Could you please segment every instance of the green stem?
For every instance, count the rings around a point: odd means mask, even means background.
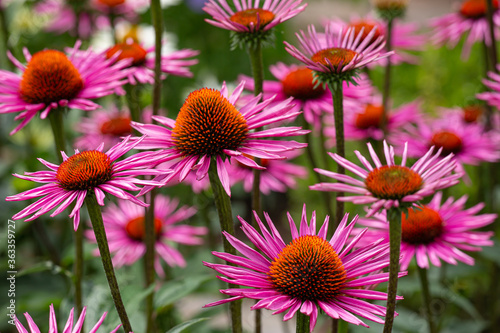
[[[334,111],[334,118],[336,134],[336,152],[340,157],[345,157],[345,146],[344,131],[343,108],[343,84],[341,81],[340,83],[329,85],[332,92]],[[339,224],[343,217],[344,213],[344,202],[336,200],[336,218],[334,222],[334,230]],[[338,163],[337,170],[337,174],[345,174],[345,168]],[[344,194],[343,192],[339,192],[335,195],[338,197],[342,197]]]
[[[0,57],[0,68],[4,68],[9,70],[13,70],[13,66],[6,56],[6,50],[10,50],[8,42],[10,36],[6,19],[6,15],[5,14],[4,9],[0,4],[0,44],[0,50],[2,50]]]
[[[108,283],[113,300],[125,332],[132,332],[132,330],[121,296],[115,274],[109,249],[108,242],[103,222],[101,210],[94,193],[88,191],[85,201],[96,239],[98,246],[100,255]]]
[[[233,219],[232,218],[232,210],[230,198],[225,191],[219,178],[217,172],[216,160],[213,157],[209,168],[209,178],[213,193],[216,208],[218,213],[221,229],[231,235],[235,235]],[[242,333],[241,304],[241,300],[230,302],[230,307],[232,323],[232,333]],[[223,237],[224,252],[231,254],[236,255],[236,249],[229,243],[225,237]],[[238,288],[238,286],[236,285],[229,284],[229,288]],[[227,264],[231,264],[228,261]]]
[[[65,151],[66,147],[66,141],[64,133],[64,109],[58,108],[51,111],[50,112],[48,117],[50,122],[54,138],[55,145],[56,151],[56,155],[60,163],[62,163],[63,159],[60,151]]]
[[[299,311],[297,311],[296,316],[296,333],[309,333],[310,331],[309,327],[310,325],[310,318],[309,316],[304,314]]]
[[[384,133],[384,138],[387,133],[387,117],[389,105],[390,92],[391,80],[391,70],[392,66],[390,57],[386,58],[387,62],[385,68],[384,80],[383,89],[383,97],[382,104],[383,110],[381,122],[381,127]],[[387,20],[386,45],[386,51],[389,52],[392,50],[392,39],[393,21],[392,17]]]
[[[497,65],[498,61],[496,45],[495,32],[494,34],[495,25],[493,21],[493,14],[495,10],[493,4],[493,0],[486,0],[487,8],[486,15],[488,23],[488,32],[491,40],[491,44],[492,45],[488,46],[490,62],[491,66],[491,70],[498,72]]]
[[[419,276],[421,284],[422,289],[423,301],[426,313],[426,315],[429,327],[429,333],[437,333],[433,320],[431,308],[431,299],[428,280],[427,273],[427,269],[421,267],[417,265],[417,269]]]
[[[142,107],[141,109],[140,99],[141,87],[138,85],[125,84],[126,95],[125,96],[130,113],[132,121],[137,122],[141,122],[141,115]]]
[[[389,272],[388,291],[387,308],[383,333],[391,333],[393,324],[396,301],[399,266],[401,239],[401,211],[397,208],[392,208],[387,211],[387,216],[389,224],[390,250],[390,259]]]
[[[155,34],[155,61],[154,74],[153,97],[152,105],[153,111],[153,115],[157,115],[160,107],[161,87],[161,60],[162,38],[163,26],[161,5],[159,0],[151,0],[151,10],[152,20],[154,28]]]

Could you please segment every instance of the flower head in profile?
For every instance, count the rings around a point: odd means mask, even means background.
[[[387,21],[404,16],[409,0],[373,0],[371,1],[377,12],[383,19]]]
[[[391,46],[396,52],[390,57],[381,59],[380,61],[368,64],[369,67],[376,65],[380,65],[385,66],[388,60],[395,65],[400,64],[404,62],[414,64],[418,62],[418,57],[410,52],[418,51],[422,51],[426,42],[426,37],[417,33],[418,25],[414,23],[407,23],[396,20],[393,23],[393,28],[391,38]],[[375,40],[380,36],[386,38],[387,28],[386,21],[370,16],[364,17],[354,17],[348,22],[338,19],[331,20],[327,21],[325,25],[330,24],[338,28],[336,29],[345,31],[350,28],[354,29],[356,36],[363,28],[363,33],[362,40],[367,37],[372,29],[376,27],[376,32],[372,39]]]
[[[422,268],[429,268],[429,262],[435,266],[441,266],[441,260],[454,265],[458,262],[463,262],[469,265],[474,265],[474,259],[462,251],[480,251],[482,246],[493,246],[493,241],[489,239],[493,236],[493,232],[473,231],[473,229],[477,229],[493,223],[498,216],[494,214],[477,214],[485,205],[481,203],[467,209],[465,207],[468,196],[464,196],[457,200],[450,197],[442,204],[442,192],[437,192],[429,203],[419,207],[410,208],[407,215],[402,213],[401,269],[406,270],[414,257],[418,266]],[[389,225],[387,221],[385,211],[370,218],[358,218],[358,224],[370,228],[363,237],[360,243],[368,244],[381,238],[389,240]]]
[[[262,5],[260,0],[253,1],[239,0],[233,0],[235,11],[229,6],[225,0],[209,0],[203,9],[207,13],[212,16],[212,19],[206,19],[205,21],[217,27],[235,32],[242,41],[250,41],[254,38],[268,38],[270,29],[283,22],[295,16],[304,10],[307,5],[300,5],[303,0],[266,0]]]
[[[460,6],[455,12],[447,14],[441,17],[435,18],[429,23],[433,30],[432,40],[434,44],[439,46],[446,45],[451,48],[455,47],[460,40],[465,36],[465,40],[462,51],[462,58],[468,59],[472,45],[477,42],[485,42],[488,46],[492,44],[488,28],[488,22],[486,16],[487,5],[486,0],[463,0]],[[495,33],[498,37],[498,25],[500,21],[500,12],[497,0],[493,0],[494,13],[493,14],[493,22],[495,22]]]
[[[86,307],[84,307],[75,325],[74,322],[74,308],[71,309],[68,319],[64,327],[63,333],[85,333],[81,330],[83,329],[84,321],[86,314]],[[28,313],[24,314],[28,324],[29,332],[22,324],[16,316],[15,319],[15,327],[19,333],[39,333],[40,331],[38,327],[32,318]],[[49,326],[49,332],[54,333],[59,332],[53,304],[50,305]],[[100,318],[96,324],[87,332],[91,333],[96,333],[103,322],[108,312],[105,312]],[[121,325],[118,325],[115,329],[110,332],[111,333],[117,332]]]
[[[284,160],[261,160],[261,165],[265,167],[265,169],[260,171],[260,182],[259,184],[260,190],[264,195],[268,195],[271,192],[285,192],[291,188],[295,188],[297,184],[296,178],[306,178],[308,174],[307,169],[299,165],[294,164],[289,160],[301,154],[300,150],[296,150],[284,155],[288,158]],[[254,174],[253,169],[240,163],[236,162],[231,164],[229,172],[231,180],[234,183],[242,181],[245,192],[251,192],[254,181]]]
[[[346,81],[355,83],[353,79],[357,73],[357,70],[371,63],[391,55],[395,52],[384,52],[385,41],[383,36],[374,38],[377,31],[376,27],[372,29],[364,39],[364,28],[357,33],[355,28],[350,28],[345,31],[339,29],[331,24],[326,26],[324,35],[317,33],[313,25],[309,25],[307,35],[303,30],[296,34],[300,44],[302,51],[285,41],[285,49],[294,57],[303,63],[309,68],[315,72],[321,82],[337,82]]]
[[[107,50],[105,54],[108,59],[114,58],[116,62],[125,59],[131,59],[132,61],[128,74],[129,84],[135,84],[139,83],[144,84],[154,84],[154,70],[155,60],[154,56],[155,46],[147,48],[130,38],[125,41],[117,44]],[[182,49],[161,57],[161,69],[162,73],[169,74],[176,76],[187,77],[191,77],[194,75],[190,72],[189,67],[198,63],[198,59],[188,59],[199,54],[199,51],[188,49]]]
[[[463,171],[463,165],[477,165],[482,162],[497,162],[500,158],[500,138],[496,132],[485,132],[483,126],[478,123],[467,123],[456,117],[443,116],[437,119],[427,119],[419,121],[416,126],[410,126],[406,127],[402,130],[393,132],[389,138],[390,142],[394,142],[396,151],[401,151],[405,148],[396,142],[408,142],[408,150],[407,152],[409,157],[418,157],[423,155],[432,146],[437,148],[441,148],[441,153],[440,158],[444,158],[452,152],[457,163],[458,170]]]
[[[161,258],[170,266],[176,266],[185,267],[186,263],[182,255],[176,247],[176,244],[198,245],[203,243],[200,237],[207,233],[207,228],[191,226],[186,224],[188,218],[194,215],[197,210],[193,207],[183,206],[178,208],[179,201],[162,195],[156,195],[154,208],[155,212],[154,224],[156,237],[155,250],[157,256],[155,260],[155,268],[158,275],[164,278],[165,274],[160,259]],[[113,256],[113,265],[119,267],[126,265],[131,265],[142,257],[146,253],[145,234],[145,209],[127,200],[118,200],[118,205],[110,204],[103,210],[103,221],[110,249]],[[95,234],[91,231],[87,233],[87,237],[95,242]],[[100,251],[96,250],[97,256]]]
[[[159,116],[152,117],[162,125],[152,125],[133,123],[133,127],[147,136],[138,147],[144,149],[163,149],[158,156],[158,163],[180,159],[177,163],[171,166],[172,174],[157,177],[156,180],[167,182],[176,176],[182,181],[192,169],[196,170],[197,179],[203,179],[207,174],[211,163],[216,163],[217,173],[227,194],[230,194],[230,185],[228,173],[224,161],[228,157],[247,166],[258,169],[264,168],[256,163],[252,158],[271,159],[284,159],[283,152],[304,147],[308,145],[292,141],[272,140],[264,139],[301,135],[309,132],[297,127],[278,127],[267,129],[259,129],[264,126],[296,117],[300,112],[290,112],[293,106],[290,99],[271,105],[273,98],[266,99],[259,103],[261,95],[255,96],[239,108],[235,106],[243,90],[244,82],[241,82],[230,95],[224,82],[221,90],[206,88],[199,89],[189,94],[179,112],[176,120]]]
[[[303,65],[287,65],[280,62],[270,67],[270,72],[279,81],[269,81],[267,80],[263,82],[263,97],[266,98],[276,95],[274,102],[282,101],[292,97],[295,104],[294,111],[303,111],[305,120],[316,129],[319,130],[324,113],[333,113],[332,104],[332,94],[326,86],[318,85],[314,82],[314,74],[312,70]],[[369,79],[366,74],[361,73],[356,80],[356,85],[348,85],[345,83],[343,88],[344,100],[344,105],[346,109],[356,109],[360,108],[363,102],[373,91],[373,87]],[[246,82],[245,89],[254,91],[254,82],[253,78],[245,76],[240,76],[241,80]]]
[[[374,166],[358,151],[354,152],[364,167],[363,168],[336,154],[330,154],[333,160],[362,179],[360,180],[352,177],[321,169],[315,169],[318,173],[339,181],[335,183],[321,183],[311,186],[310,189],[315,190],[354,193],[354,196],[339,197],[338,201],[349,201],[355,204],[371,204],[368,215],[376,214],[381,208],[402,207],[409,206],[438,190],[449,187],[458,183],[462,173],[451,173],[456,167],[456,163],[453,159],[453,153],[440,160],[442,148],[434,154],[433,146],[410,167],[406,167],[408,144],[406,144],[403,152],[401,165],[396,165],[394,157],[394,149],[384,141],[384,152],[387,164],[382,164],[370,143],[367,144]]]
[[[156,160],[154,152],[146,152],[138,153],[120,161],[116,160],[141,143],[142,138],[133,142],[129,136],[104,153],[102,144],[94,150],[80,152],[76,149],[74,156],[68,157],[63,151],[63,162],[58,165],[39,159],[50,171],[25,172],[25,175],[14,174],[17,178],[45,184],[41,186],[16,195],[8,196],[6,201],[22,201],[42,197],[37,201],[31,204],[13,216],[14,220],[25,218],[27,222],[33,220],[57,207],[57,208],[50,216],[56,216],[75,202],[75,206],[68,217],[73,218],[75,231],[78,227],[80,219],[80,210],[87,195],[95,195],[99,205],[104,206],[105,192],[122,199],[129,200],[144,207],[149,206],[126,191],[137,191],[141,189],[135,185],[144,185],[157,186],[162,185],[154,181],[138,179],[133,177],[148,175],[156,175],[160,172],[149,168]]]
[[[23,121],[11,132],[11,136],[22,128],[39,112],[41,119],[46,118],[51,110],[61,107],[65,107],[87,111],[96,109],[101,106],[91,101],[114,93],[121,94],[125,93],[121,86],[127,82],[127,73],[124,69],[130,64],[130,60],[115,61],[115,59],[107,59],[89,50],[85,51],[78,50],[81,43],[77,42],[74,49],[70,50],[68,55],[56,50],[43,50],[32,55],[25,49],[24,55],[28,63],[24,66],[8,52],[9,58],[21,72],[21,75],[0,69],[0,113],[8,113],[19,112],[15,119]]]
[[[251,288],[238,288],[221,290],[228,298],[205,305],[207,307],[245,298],[259,300],[251,309],[267,308],[276,314],[288,311],[284,317],[285,321],[291,319],[298,311],[310,317],[310,332],[315,328],[319,308],[333,318],[368,327],[357,315],[379,323],[384,323],[385,307],[368,303],[365,299],[383,300],[387,299],[387,293],[370,290],[365,288],[388,280],[388,273],[381,273],[381,269],[389,265],[388,252],[388,243],[375,242],[368,246],[351,251],[362,236],[363,232],[349,242],[349,236],[358,216],[348,225],[348,214],[345,215],[331,239],[327,240],[328,216],[317,233],[315,212],[308,224],[304,205],[299,231],[289,213],[288,216],[292,239],[287,245],[268,215],[264,213],[268,228],[254,213],[260,232],[241,218],[242,230],[256,248],[252,248],[236,238],[224,232],[226,238],[242,256],[231,255],[226,253],[211,252],[217,257],[235,265],[203,263],[207,266],[217,271],[220,279],[228,283]],[[398,275],[404,276],[405,272]]]

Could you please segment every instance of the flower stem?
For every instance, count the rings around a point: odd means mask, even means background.
[[[256,41],[255,46],[249,45],[249,53],[254,81],[254,96],[256,96],[263,92],[263,79],[264,77],[262,52],[261,41]],[[252,186],[252,210],[258,213],[261,211],[261,195],[260,191],[261,171],[255,168],[253,171],[254,180]],[[257,309],[255,313],[255,333],[261,333],[261,309]],[[260,159],[255,158],[255,162],[260,164]],[[258,229],[257,222],[252,224]]]
[[[417,264],[417,269],[421,283],[423,299],[424,306],[426,311],[426,315],[429,327],[429,333],[437,333],[433,320],[432,316],[431,305],[431,299],[428,280],[427,275],[427,269],[421,267]]]
[[[113,267],[106,234],[104,227],[101,210],[94,193],[88,191],[85,201],[96,239],[98,245],[99,251],[106,276],[113,300],[125,332],[133,332],[123,303]]]
[[[383,90],[382,110],[381,129],[383,130],[384,138],[387,134],[387,116],[389,105],[390,92],[391,80],[391,72],[392,66],[390,58],[386,58],[387,62],[385,68]],[[389,52],[392,50],[392,38],[393,22],[393,18],[387,18],[386,45],[386,51]]]
[[[495,32],[494,33],[495,25],[493,19],[493,15],[495,10],[493,6],[493,0],[486,0],[487,8],[486,15],[488,23],[488,32],[490,37],[491,43],[488,47],[489,53],[490,54],[489,58],[491,66],[491,70],[497,72],[497,68],[496,68],[498,61],[496,45]]]
[[[75,248],[74,275],[75,299],[75,306],[77,310],[77,313],[81,313],[83,308],[82,301],[82,283],[84,266],[83,253],[83,231],[84,227],[80,224],[75,232],[74,239]],[[65,108],[58,108],[53,110],[49,114],[49,119],[53,133],[56,150],[56,155],[60,163],[63,162],[61,151],[66,151],[66,140],[64,132],[64,116]]]
[[[225,191],[218,176],[216,162],[213,157],[209,169],[209,178],[213,192],[215,204],[216,206],[219,218],[221,229],[231,235],[235,235],[234,224],[232,218],[232,210],[230,198]],[[232,333],[242,333],[241,304],[241,300],[230,302],[230,307],[232,323]],[[229,243],[225,237],[223,237],[223,245],[225,253],[236,255],[236,251],[233,246]],[[229,284],[229,288],[236,288],[239,286],[235,285]],[[228,262],[226,263],[232,265],[232,264]]]
[[[402,213],[400,209],[393,207],[387,211],[387,216],[389,224],[390,252],[389,278],[388,285],[388,295],[385,322],[383,333],[391,333],[394,319],[396,300],[400,256],[401,236],[401,215]]]
[[[309,316],[304,314],[299,311],[297,311],[296,320],[296,333],[309,333],[310,331],[309,327],[310,325],[310,318]]]
[[[345,146],[344,131],[343,108],[343,82],[338,82],[335,84],[331,84],[330,87],[332,93],[334,109],[334,117],[336,136],[336,152],[340,157],[345,157]],[[336,218],[334,222],[334,229],[338,226],[343,217],[344,213],[344,203],[337,200],[336,203]],[[339,164],[337,166],[337,174],[345,174],[345,168]],[[342,197],[344,193],[339,191],[336,195],[338,199],[338,197]]]

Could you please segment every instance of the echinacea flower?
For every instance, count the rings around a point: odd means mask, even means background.
[[[404,62],[414,64],[418,62],[418,57],[407,51],[422,51],[427,39],[422,35],[417,34],[418,26],[414,23],[406,23],[394,19],[391,38],[391,47],[396,51],[391,57],[381,59],[380,61],[369,64],[368,66],[377,65],[385,66],[388,60],[395,65],[399,64]],[[372,29],[377,28],[372,40],[376,40],[379,36],[383,36],[386,40],[387,30],[386,22],[371,16],[362,18],[358,17],[351,18],[350,22],[345,22],[339,19],[330,20],[325,22],[325,26],[331,24],[340,31],[341,27],[344,31],[349,28],[353,28],[356,36],[363,28],[363,35],[361,40],[367,37]]]
[[[295,117],[300,113],[290,111],[293,106],[288,99],[270,106],[274,98],[266,99],[259,103],[261,95],[256,96],[237,109],[235,105],[245,87],[242,81],[230,95],[224,82],[221,90],[203,88],[190,93],[180,110],[176,120],[155,115],[153,119],[164,126],[133,123],[132,127],[147,136],[137,147],[143,149],[163,149],[158,156],[158,163],[179,159],[181,160],[170,168],[174,171],[168,175],[162,175],[154,179],[167,182],[177,175],[181,182],[192,169],[197,169],[196,173],[197,179],[203,179],[207,174],[211,163],[216,163],[218,176],[227,194],[230,195],[230,185],[228,173],[224,163],[225,158],[230,157],[234,160],[253,168],[262,169],[251,157],[266,159],[281,159],[286,158],[279,153],[304,147],[308,145],[292,141],[266,140],[262,138],[282,137],[300,135],[308,133],[299,127],[280,127],[258,130],[263,126]]]
[[[176,266],[185,267],[186,263],[182,255],[176,247],[176,244],[198,245],[202,243],[202,239],[198,237],[207,233],[207,228],[185,225],[187,219],[194,215],[197,210],[193,207],[183,206],[177,209],[179,201],[158,194],[155,198],[154,213],[154,224],[156,237],[155,246],[155,252],[157,256],[155,260],[155,269],[159,276],[164,278],[165,274],[160,261],[160,257],[170,266]],[[118,200],[118,205],[110,204],[103,210],[103,221],[111,253],[113,257],[113,263],[116,268],[125,265],[131,265],[142,257],[146,253],[145,234],[145,209],[127,200]],[[87,233],[87,237],[95,242],[95,234],[91,231]]]
[[[21,75],[0,69],[0,113],[7,113],[20,112],[15,119],[23,121],[10,134],[14,134],[22,128],[39,112],[42,119],[47,117],[51,111],[60,107],[64,107],[88,111],[101,107],[90,100],[116,93],[121,94],[125,93],[121,86],[126,83],[127,70],[123,70],[130,64],[130,60],[115,61],[115,59],[109,59],[94,53],[90,50],[84,51],[78,51],[82,42],[77,42],[74,48],[70,50],[68,57],[65,53],[55,50],[44,50],[31,55],[25,48],[24,55],[28,62],[26,66],[22,64],[9,53],[8,55],[10,59],[22,73]]]
[[[373,28],[363,40],[364,29],[361,29],[356,35],[356,29],[349,27],[345,32],[330,24],[326,26],[324,34],[318,34],[314,26],[310,24],[307,34],[302,30],[296,34],[300,44],[302,51],[285,41],[285,49],[294,57],[303,63],[317,74],[322,82],[329,82],[329,78],[334,78],[336,82],[345,81],[352,81],[355,76],[357,70],[368,64],[389,56],[395,52],[385,52],[383,49],[385,45],[384,36],[374,38],[377,29]],[[320,78],[324,76],[324,81]]]
[[[467,195],[455,201],[451,196],[442,204],[442,192],[437,192],[429,203],[419,207],[408,209],[408,215],[402,214],[401,270],[406,270],[414,257],[418,266],[422,268],[429,268],[429,260],[432,265],[440,267],[442,260],[450,264],[456,265],[459,261],[470,265],[474,265],[474,259],[462,251],[480,251],[482,246],[493,246],[492,232],[472,231],[490,224],[497,218],[496,214],[477,214],[484,206],[483,202],[465,210]],[[367,244],[381,238],[389,240],[389,225],[384,211],[369,218],[358,218],[358,224],[370,228],[365,234],[360,243]]]
[[[83,330],[84,321],[86,314],[86,307],[84,307],[75,325],[74,322],[74,308],[71,309],[68,319],[64,327],[63,333],[83,333],[82,328]],[[15,324],[16,328],[19,333],[41,333],[38,327],[30,315],[26,312],[24,314],[28,323],[29,332],[22,324],[16,316],[15,319]],[[49,333],[58,333],[58,326],[53,304],[50,305],[49,326]],[[87,333],[96,333],[103,322],[107,314],[105,311],[98,321]],[[117,332],[121,325],[118,325],[115,329],[110,332],[111,333]]]
[[[266,99],[276,94],[275,103],[286,99],[292,97],[295,104],[294,111],[303,111],[305,120],[319,130],[322,117],[325,113],[332,114],[332,95],[328,88],[315,84],[312,70],[302,65],[288,65],[280,62],[270,67],[270,72],[278,81],[263,81],[263,97]],[[358,109],[366,99],[366,96],[372,95],[373,87],[366,74],[361,73],[355,81],[356,85],[348,85],[344,83],[343,91],[344,97],[344,107],[347,109]],[[246,82],[245,89],[254,91],[254,79],[241,75],[240,80]]]
[[[46,166],[50,171],[25,172],[25,175],[14,174],[17,178],[45,184],[41,186],[16,195],[8,196],[6,201],[22,201],[42,197],[36,202],[31,204],[12,217],[15,220],[28,217],[25,221],[31,221],[59,206],[50,216],[55,216],[75,202],[75,206],[69,216],[73,218],[75,231],[78,227],[80,219],[80,210],[87,195],[95,195],[99,205],[104,206],[105,192],[124,200],[128,200],[144,207],[149,206],[126,191],[136,191],[141,189],[135,185],[144,185],[157,186],[162,185],[154,181],[142,180],[134,177],[146,175],[157,175],[160,171],[148,168],[156,161],[155,153],[151,152],[138,153],[120,161],[116,160],[132,149],[142,141],[144,137],[132,142],[129,136],[104,153],[102,144],[94,150],[80,152],[76,149],[74,155],[69,157],[62,151],[63,161],[59,166],[39,158],[40,162]]]
[[[237,288],[221,290],[228,298],[205,305],[209,307],[245,298],[259,300],[251,309],[267,308],[276,314],[288,311],[284,317],[285,321],[291,319],[298,311],[310,317],[310,332],[315,328],[319,308],[333,318],[368,327],[357,315],[379,323],[384,323],[383,317],[386,313],[385,307],[368,303],[363,299],[387,300],[387,293],[370,290],[364,288],[388,280],[388,273],[378,272],[389,264],[388,255],[389,249],[387,243],[375,242],[368,246],[351,251],[362,236],[363,232],[349,242],[348,238],[356,221],[357,216],[348,225],[348,214],[346,214],[330,240],[327,239],[328,216],[325,220],[318,233],[316,233],[316,216],[314,211],[309,224],[304,205],[299,231],[292,218],[288,213],[292,241],[286,244],[268,215],[264,213],[268,229],[254,212],[260,232],[239,217],[243,231],[256,249],[252,248],[228,233],[223,232],[226,238],[242,256],[231,255],[226,253],[211,252],[217,257],[235,265],[203,263],[207,266],[215,270],[220,274],[219,279],[228,283],[251,288]],[[401,272],[400,277],[407,273]]]
[[[109,59],[113,58],[117,61],[124,59],[132,59],[132,64],[128,73],[129,83],[134,85],[138,83],[145,84],[154,84],[154,71],[155,61],[154,56],[155,46],[148,47],[146,48],[132,39],[129,39],[124,42],[115,45],[106,51],[106,57]],[[188,67],[198,63],[198,59],[187,59],[199,55],[199,51],[188,49],[182,49],[161,57],[161,71],[164,73],[184,77],[191,77],[193,76]]]
[[[389,140],[395,144],[396,151],[403,151],[403,146],[396,143],[403,142],[408,142],[408,150],[407,152],[409,157],[418,157],[423,155],[432,145],[437,148],[441,148],[441,158],[447,157],[452,152],[454,155],[453,159],[457,161],[457,166],[459,171],[463,171],[463,165],[477,165],[481,162],[494,162],[500,160],[500,139],[497,133],[491,132],[485,132],[483,125],[476,123],[467,123],[456,117],[447,117],[443,117],[426,121],[419,121],[416,126],[410,126],[406,127],[402,130],[394,132],[390,135]]]
[[[455,12],[447,14],[441,17],[435,18],[431,21],[430,26],[434,29],[432,37],[433,43],[440,46],[447,45],[451,48],[455,47],[462,37],[466,36],[462,51],[462,58],[468,58],[472,45],[477,42],[483,42],[488,46],[492,45],[486,15],[486,11],[487,7],[486,0],[463,0],[459,8],[456,9]],[[495,27],[495,36],[499,35],[498,27],[500,24],[500,13],[497,0],[493,0],[493,5],[494,9],[493,16],[493,20]]]
[[[265,169],[260,171],[260,182],[259,184],[260,192],[266,195],[270,194],[270,192],[286,192],[289,188],[293,188],[297,185],[296,178],[305,178],[308,174],[307,169],[299,165],[293,164],[290,160],[302,153],[296,150],[284,155],[288,158],[284,160],[261,160],[261,165],[265,167]],[[230,179],[232,183],[236,183],[242,181],[244,189],[247,193],[252,191],[254,179],[254,174],[253,169],[240,163],[236,162],[231,164],[229,168]]]
[[[486,101],[490,105],[500,110],[500,75],[493,71],[489,71],[487,74],[488,78],[483,79],[482,82],[492,91],[486,91],[481,93],[475,94],[478,99]],[[497,66],[499,70],[500,66]]]
[[[253,1],[239,0],[232,0],[236,11],[229,6],[225,0],[209,0],[202,9],[214,18],[212,19],[205,19],[205,21],[217,27],[228,30],[240,33],[256,33],[269,30],[281,23],[295,16],[304,10],[306,5],[300,6],[302,0],[266,0],[262,5],[260,0]]]
[[[439,160],[442,152],[442,147],[434,154],[434,146],[429,149],[410,168],[406,166],[408,143],[404,147],[401,165],[396,165],[394,157],[394,149],[384,141],[384,152],[386,164],[382,164],[370,143],[366,144],[375,167],[358,151],[354,152],[364,167],[363,168],[336,154],[330,154],[333,160],[362,179],[356,179],[352,177],[321,169],[315,169],[315,171],[325,176],[335,179],[338,183],[320,183],[309,187],[313,190],[353,193],[357,195],[336,198],[340,201],[349,201],[355,204],[370,204],[368,217],[383,208],[388,209],[395,207],[408,206],[432,194],[436,191],[457,184],[462,173],[451,173],[457,166],[452,154]]]

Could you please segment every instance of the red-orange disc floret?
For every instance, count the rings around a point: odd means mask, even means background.
[[[290,72],[282,81],[283,90],[285,95],[289,97],[293,97],[297,99],[304,100],[310,100],[318,98],[324,94],[325,90],[322,85],[313,83],[313,71],[305,67],[301,67],[297,69]]]
[[[317,52],[310,59],[315,62],[326,66],[330,66],[330,63],[336,70],[339,66],[344,67],[350,63],[357,54],[357,52],[348,49],[340,48],[327,48],[329,49],[324,49]]]
[[[423,180],[419,174],[408,168],[403,166],[388,166],[386,165],[375,169],[370,172],[365,181],[366,188],[376,197],[380,199],[393,200],[399,200],[406,196],[414,193],[421,189],[423,182]]]
[[[463,108],[463,118],[465,122],[470,123],[476,123],[483,112],[483,110],[482,106],[478,105],[470,105]]]
[[[356,127],[361,129],[376,128],[380,128],[381,126],[384,114],[384,110],[382,105],[367,104],[363,112],[356,115],[355,123]]]
[[[354,30],[354,36],[357,37],[361,32],[363,30],[362,36],[360,40],[361,41],[362,41],[367,38],[367,37],[371,31],[375,28],[376,28],[374,35],[372,37],[371,41],[375,41],[377,38],[381,36],[381,32],[380,27],[376,22],[372,21],[364,20],[360,20],[362,21],[357,21],[350,24],[346,27]],[[346,30],[347,33],[347,28]]]
[[[260,21],[260,28],[268,24],[273,20],[275,16],[273,12],[263,9],[257,8],[253,8],[237,12],[230,17],[231,21],[242,25],[247,27],[256,26]]]
[[[118,117],[111,119],[107,121],[102,124],[100,130],[102,134],[115,136],[119,137],[129,135],[132,133],[131,121],[130,117],[118,116]]]
[[[20,85],[20,94],[23,100],[29,103],[36,104],[41,103],[48,104],[65,100],[71,100],[80,92],[84,84],[79,72],[63,52],[52,50],[44,50],[34,54],[27,65],[22,77]]]
[[[462,3],[460,10],[460,14],[465,17],[470,18],[480,18],[485,16],[487,8],[486,0],[467,0]],[[493,0],[493,5],[494,9],[498,9],[498,0]]]
[[[141,65],[145,62],[147,53],[145,49],[135,42],[130,43],[124,42],[126,43],[121,43],[117,44],[111,48],[106,52],[106,57],[109,59],[115,54],[120,51],[120,53],[116,60],[120,60],[132,58],[133,59],[132,64],[133,66],[137,66]]]
[[[195,155],[199,156],[206,155],[213,156],[223,154],[223,149],[235,150],[243,143],[247,136],[248,130],[248,126],[246,121],[242,114],[217,90],[208,88],[204,88],[193,92],[188,96],[177,117],[175,126],[172,132],[172,136],[176,145],[176,149],[187,155]]]
[[[428,244],[434,241],[434,239],[442,234],[443,230],[443,222],[438,212],[430,208],[424,206],[417,209],[413,208],[408,210],[408,216],[402,213],[402,240],[407,243],[414,244]]]
[[[125,0],[97,0],[101,3],[110,7],[114,7],[125,3]]]
[[[435,145],[436,149],[443,148],[441,155],[443,156],[447,156],[451,153],[455,154],[461,151],[463,145],[461,138],[454,133],[447,131],[441,131],[433,134],[431,141],[431,145]]]
[[[278,257],[272,263],[268,272],[268,276],[273,285],[276,290],[284,294],[302,301],[324,301],[331,300],[338,296],[343,285],[346,281],[346,273],[342,262],[335,250],[327,241],[320,237],[316,236],[306,235],[295,239],[282,250]]]
[[[145,238],[145,221],[144,217],[138,217],[131,220],[126,224],[125,229],[127,235],[131,238],[142,242]],[[162,231],[163,227],[163,224],[161,220],[155,217],[154,222],[155,233],[158,239],[158,237]]]
[[[63,188],[70,191],[79,190],[90,190],[112,179],[113,171],[109,157],[103,152],[93,150],[91,151],[84,151],[70,157],[59,166],[56,174],[56,178],[61,186]]]

